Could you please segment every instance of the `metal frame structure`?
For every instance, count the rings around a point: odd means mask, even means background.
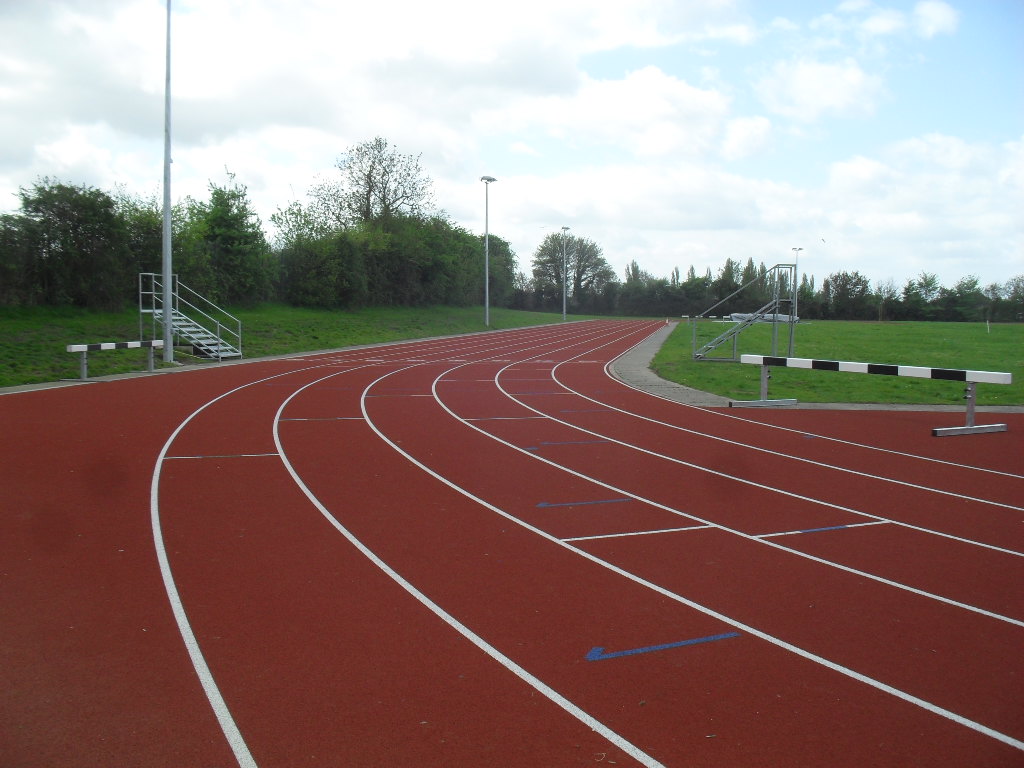
[[[192,346],[194,356],[219,360],[242,357],[242,325],[240,320],[184,284],[173,274],[170,287],[163,281],[162,276],[156,273],[140,273],[139,278],[139,319],[140,337],[146,338],[144,315],[150,315],[150,336],[156,338],[158,329],[165,339],[169,336]],[[171,305],[168,313],[164,312],[167,294],[171,296]],[[164,322],[168,314],[171,322]]]
[[[772,290],[772,299],[767,304],[735,321],[735,325],[699,347],[697,336],[699,321],[715,318],[713,313],[721,306],[761,280],[760,276],[742,286],[699,315],[690,318],[692,354],[695,360],[733,362],[738,362],[738,337],[745,330],[755,324],[765,322],[772,322],[772,356],[779,353],[779,327],[785,324],[788,332],[787,355],[793,355],[795,347],[795,327],[798,321],[797,310],[797,263],[774,264],[765,274],[765,279],[769,280]],[[727,343],[731,342],[731,357],[710,356],[710,353]]]

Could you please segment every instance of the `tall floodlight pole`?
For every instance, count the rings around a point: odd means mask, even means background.
[[[567,226],[562,226],[562,254],[563,258],[562,269],[563,295],[563,305],[562,310],[563,322],[566,322],[567,288],[567,267],[566,244],[567,231],[571,228]]]
[[[484,289],[484,316],[485,326],[489,328],[489,184],[497,180],[493,177],[489,176],[482,176],[480,180],[485,184],[485,258]]]
[[[163,309],[162,313],[163,325],[163,360],[170,363],[174,361],[172,322],[173,316],[173,279],[171,237],[171,194],[170,190],[171,170],[171,93],[170,89],[171,71],[171,0],[166,1],[166,49],[164,155],[163,186],[162,270],[163,274],[162,299]]]

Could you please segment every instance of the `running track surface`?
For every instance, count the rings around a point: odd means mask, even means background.
[[[0,763],[7,768],[46,766],[1020,766],[1024,761],[1024,534],[1024,417],[1005,413],[1006,433],[933,439],[930,428],[962,424],[963,414],[869,411],[734,411],[696,408],[652,397],[614,380],[605,365],[656,331],[657,323],[601,321],[365,348],[1,396],[0,539]]]

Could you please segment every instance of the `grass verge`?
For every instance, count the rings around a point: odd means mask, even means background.
[[[911,322],[891,323],[837,321],[814,321],[796,326],[794,357],[963,369],[1012,372],[1013,385],[978,385],[977,393],[979,405],[1024,405],[1024,325],[1016,324],[940,323]],[[964,387],[962,383],[862,374],[771,368],[770,398],[793,398],[805,402],[928,404],[963,405]],[[757,399],[760,395],[760,367],[735,363],[692,360],[691,326],[681,322],[652,362],[652,369],[667,380],[734,399]],[[771,326],[766,324],[753,327],[739,336],[738,353],[771,354]],[[779,347],[785,355],[785,331],[779,331]],[[729,326],[715,324],[716,333]]]
[[[347,346],[484,331],[482,307],[371,308],[345,312],[296,308],[268,303],[255,308],[232,311],[242,321],[245,358],[250,358],[338,348]],[[33,307],[29,308],[0,308],[0,387],[55,381],[78,377],[79,355],[66,352],[67,344],[135,340],[140,338],[138,311],[133,309],[115,313],[100,313],[72,308]],[[90,377],[145,370],[147,352],[135,349],[97,352],[89,355]],[[491,308],[490,317],[492,330],[560,322],[562,315]],[[572,320],[587,319],[573,315]]]

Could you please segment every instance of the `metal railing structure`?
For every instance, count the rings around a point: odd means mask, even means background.
[[[787,355],[792,355],[794,351],[795,327],[799,319],[797,315],[797,264],[776,264],[762,276],[758,277],[742,286],[699,315],[687,318],[690,323],[693,356],[694,360],[738,362],[738,337],[745,330],[756,324],[766,322],[772,323],[772,355],[778,355],[780,326],[786,326],[788,333]],[[723,320],[735,324],[710,340],[698,342],[698,329],[707,328],[707,323],[700,321],[712,321],[715,317],[715,311],[748,288],[763,281],[771,288],[772,299],[754,312],[726,316]],[[712,352],[730,343],[731,356],[712,356]]]
[[[165,314],[163,291],[163,276],[156,273],[140,273],[139,278],[139,316],[140,338],[146,338],[147,324],[150,338],[161,338],[165,316],[169,316],[172,334],[177,345],[190,346],[194,356],[209,359],[223,360],[242,357],[242,325],[240,320],[184,284],[174,275],[172,279],[172,305]]]

